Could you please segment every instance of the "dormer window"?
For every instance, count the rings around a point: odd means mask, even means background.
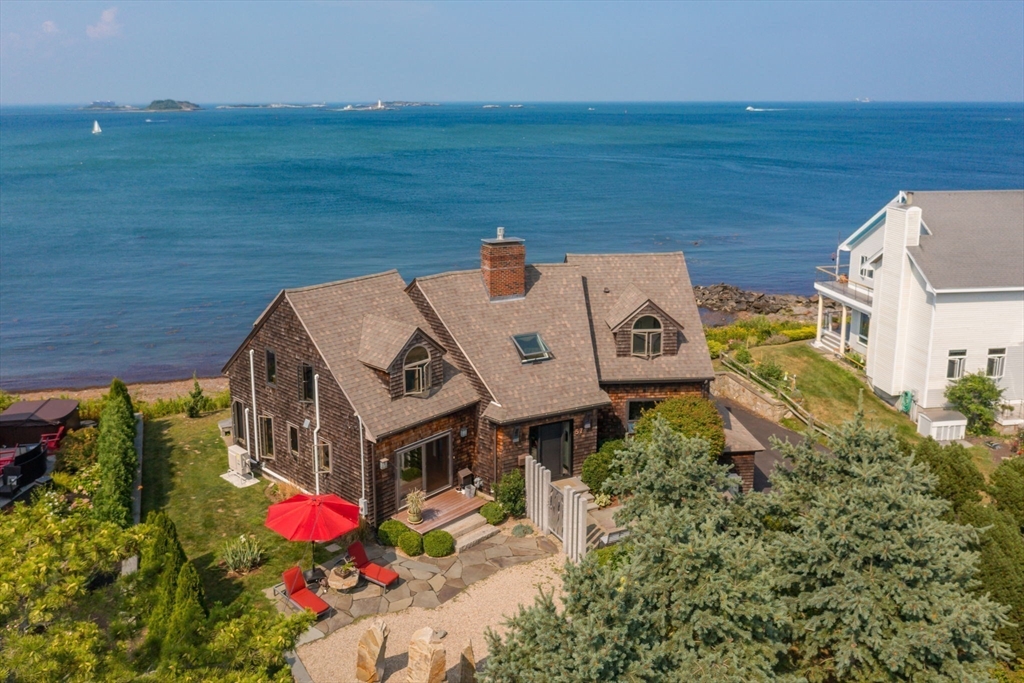
[[[661,322],[653,316],[647,315],[639,318],[634,324],[632,330],[632,355],[645,358],[651,358],[662,355],[662,343]]]
[[[550,351],[539,333],[529,333],[525,334],[515,335],[512,338],[523,363],[535,362],[549,359],[551,355]]]
[[[406,354],[403,366],[404,372],[404,379],[405,395],[421,395],[430,390],[430,354],[424,346],[415,346]]]

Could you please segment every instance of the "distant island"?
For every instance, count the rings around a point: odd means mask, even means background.
[[[186,101],[178,101],[170,99],[164,99],[162,100],[154,100],[148,106],[144,108],[131,105],[119,105],[112,101],[94,101],[89,105],[81,108],[82,110],[95,111],[120,111],[124,112],[163,111],[194,111],[202,109],[199,105]]]
[[[202,108],[197,105],[187,101],[177,101],[169,99],[163,100],[154,100],[146,109],[146,111],[194,111]]]

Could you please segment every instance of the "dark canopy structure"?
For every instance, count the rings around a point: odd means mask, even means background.
[[[0,414],[0,444],[10,447],[20,443],[34,443],[39,441],[42,434],[56,432],[62,425],[66,428],[75,428],[79,426],[78,410],[79,402],[75,400],[63,399],[47,399],[41,400],[17,402]]]

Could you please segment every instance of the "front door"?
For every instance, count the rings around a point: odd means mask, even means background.
[[[531,428],[533,445],[536,451],[535,458],[552,473],[552,477],[556,479],[572,475],[572,421],[566,421],[546,424]]]
[[[451,462],[450,439],[448,433],[400,451],[397,456],[398,468],[398,495],[399,507],[405,507],[405,497],[412,489],[419,489],[430,495],[451,486]]]

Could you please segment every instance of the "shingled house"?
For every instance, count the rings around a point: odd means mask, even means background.
[[[603,439],[624,436],[643,410],[663,399],[687,393],[707,395],[713,372],[683,254],[569,255],[559,264],[526,264],[524,240],[502,235],[481,241],[481,268],[417,278],[407,285],[396,271],[280,292],[256,321],[251,332],[225,366],[233,398],[234,437],[267,474],[291,482],[308,491],[331,492],[359,503],[368,519],[379,522],[399,512],[407,491],[417,487],[432,495],[478,478],[485,489],[531,454],[557,477],[579,475],[583,461]],[[739,468],[747,490],[752,486],[752,466]]]

